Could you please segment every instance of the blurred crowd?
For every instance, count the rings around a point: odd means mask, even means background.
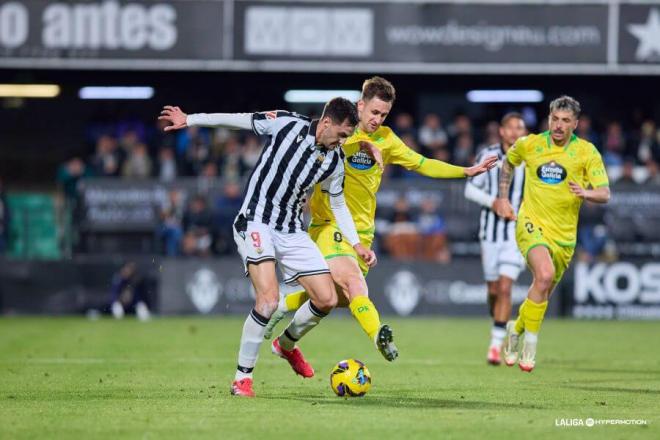
[[[170,183],[181,177],[194,177],[211,181],[221,179],[224,185],[220,193],[210,197],[206,194],[184,194],[175,188],[170,191],[166,201],[158,209],[160,222],[154,234],[161,253],[172,256],[188,255],[201,257],[233,253],[232,220],[241,203],[242,183],[258,161],[263,141],[252,133],[194,127],[174,132],[163,132],[164,123],[146,124],[130,120],[114,124],[90,126],[88,137],[93,148],[86,157],[73,157],[59,166],[56,179],[68,201],[75,205],[78,195],[78,185],[81,178],[110,177],[129,179],[153,179]],[[627,182],[631,184],[660,183],[660,129],[652,119],[642,120],[636,127],[627,127],[615,120],[597,126],[588,115],[582,115],[575,134],[594,143],[601,152],[612,182]],[[436,114],[427,114],[417,121],[409,113],[398,113],[387,122],[408,146],[426,156],[464,166],[470,166],[479,150],[498,141],[498,121],[477,124],[465,114],[459,114],[446,121]],[[438,212],[435,202],[429,201],[413,211],[406,206],[407,201],[402,198],[386,216],[379,219],[379,251],[400,259],[425,259],[430,261],[447,262],[451,258],[444,219]],[[588,248],[603,251],[608,243],[601,228],[581,233],[581,240]],[[388,167],[384,179],[424,179],[417,174],[398,167]],[[600,224],[595,218],[602,213],[597,212],[589,217],[596,227]],[[534,132],[547,130],[544,119]]]
[[[210,178],[221,177],[227,180],[237,180],[249,173],[259,159],[262,143],[253,133],[193,127],[175,132],[163,132],[164,122],[160,121],[151,126],[140,122],[121,122],[116,124],[93,126],[87,135],[94,148],[87,157],[74,157],[60,167],[57,178],[65,189],[71,189],[71,181],[77,177],[121,177],[127,179],[142,179],[153,178],[169,182],[179,177],[201,176]],[[595,127],[589,115],[583,114],[575,134],[587,139],[598,147],[614,180],[622,179],[635,183],[653,182],[660,183],[660,129],[652,118],[644,120],[636,127],[624,127],[620,121],[612,121]],[[410,113],[398,113],[389,122],[393,129],[408,146],[426,156],[464,166],[472,165],[477,151],[498,141],[498,121],[492,120],[478,126],[467,115],[459,114],[449,121],[444,121],[436,114],[428,114],[416,122]],[[394,167],[389,170],[390,178],[408,178],[415,175]],[[547,122],[544,118],[536,131],[547,130]]]

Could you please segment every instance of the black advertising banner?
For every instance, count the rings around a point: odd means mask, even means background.
[[[239,314],[248,313],[254,306],[255,293],[249,279],[245,277],[240,259],[237,257],[208,260],[184,260],[168,259],[163,261],[160,273],[160,287],[159,312],[163,314]]]
[[[407,264],[385,259],[380,260],[378,266],[369,274],[368,281],[371,298],[381,313],[388,315],[408,316],[425,315],[487,316],[486,286],[483,280],[480,260],[476,258],[459,259],[447,265],[424,263]],[[254,291],[248,278],[244,277],[241,260],[237,257],[212,260],[164,260],[160,277],[160,312],[164,314],[192,313],[215,314],[247,313],[254,305]],[[513,297],[514,304],[520,304],[525,297],[530,279],[526,272],[514,286]],[[558,314],[559,297],[547,313]],[[296,287],[281,285],[281,292],[294,292]]]
[[[660,262],[649,260],[621,261],[610,263],[601,262],[591,265],[584,263],[576,263],[574,270],[574,284],[571,313],[573,317],[580,318],[615,319],[660,319]]]
[[[380,60],[386,60],[467,63],[602,63],[606,61],[607,24],[607,7],[603,5],[547,4],[488,5],[478,4],[429,4],[416,7],[403,4],[390,4],[383,7],[376,18],[382,25],[377,28],[375,38],[377,42],[375,57]],[[550,17],[562,17],[556,21]]]
[[[651,64],[660,65],[660,3],[654,4],[620,4],[619,33],[619,62],[623,64]]]
[[[52,0],[0,0],[0,68],[103,68],[108,69],[254,71],[450,73],[549,74],[660,74],[660,4],[651,2],[585,1],[581,3],[517,1],[504,2],[431,2],[371,1],[350,2],[226,0],[74,0],[64,2]]]
[[[607,55],[607,26],[608,9],[606,4],[491,4],[386,3],[322,4],[311,2],[291,3],[251,2],[236,3],[235,14],[236,37],[234,51],[238,58],[253,59],[266,58],[275,59],[354,60],[360,62],[469,63],[579,63],[605,63]],[[549,17],[562,17],[556,21]]]
[[[222,58],[222,46],[223,12],[222,3],[198,0],[152,1],[141,0],[123,1],[108,0],[59,2],[42,0],[0,1],[0,62],[3,58],[20,59],[84,60],[97,59],[101,60],[218,59]]]

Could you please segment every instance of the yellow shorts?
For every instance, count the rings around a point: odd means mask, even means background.
[[[337,226],[333,224],[327,225],[310,225],[309,230],[309,234],[320,250],[326,260],[339,256],[349,256],[356,259],[365,278],[370,268],[358,256],[353,248],[343,235]],[[358,232],[361,244],[370,249],[374,238],[373,231],[369,232]]]
[[[545,246],[550,252],[555,270],[554,281],[556,285],[559,282],[570,263],[574,253],[575,246],[571,245],[567,246],[561,245],[551,238],[544,235],[543,230],[530,217],[522,215],[518,219],[516,229],[516,240],[520,251],[527,262],[527,253],[533,248],[539,246]]]

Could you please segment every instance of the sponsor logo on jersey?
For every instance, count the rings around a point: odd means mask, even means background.
[[[551,162],[540,165],[537,169],[537,175],[540,180],[546,183],[551,184],[557,184],[561,182],[566,179],[567,175],[566,169],[555,161],[551,161]]]
[[[347,158],[349,165],[356,169],[361,170],[366,170],[371,168],[374,166],[375,162],[366,152],[359,150],[354,155]]]

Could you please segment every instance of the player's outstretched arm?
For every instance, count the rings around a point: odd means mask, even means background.
[[[204,113],[192,114],[186,114],[178,106],[164,106],[158,119],[167,121],[173,124],[164,128],[165,131],[176,130],[192,126],[217,127],[223,127],[233,129],[252,129],[252,113],[218,113],[208,114]]]
[[[578,183],[574,182],[569,182],[568,184],[571,192],[578,197],[590,202],[599,203],[603,204],[609,202],[610,198],[610,190],[608,186],[605,186],[597,188],[588,189],[581,187]]]
[[[462,167],[454,165],[438,160],[425,158],[418,168],[414,170],[418,173],[431,178],[458,178],[473,177],[483,173],[497,165],[497,157],[488,157],[478,164],[471,167]]]
[[[493,208],[497,215],[509,220],[516,220],[516,216],[514,210],[508,197],[509,191],[513,176],[514,168],[507,158],[505,157],[502,165],[498,187],[498,196],[493,205]]]
[[[484,173],[493,168],[497,165],[498,159],[496,156],[490,156],[485,158],[482,162],[471,167],[465,168],[464,172],[467,177],[473,177]]]

